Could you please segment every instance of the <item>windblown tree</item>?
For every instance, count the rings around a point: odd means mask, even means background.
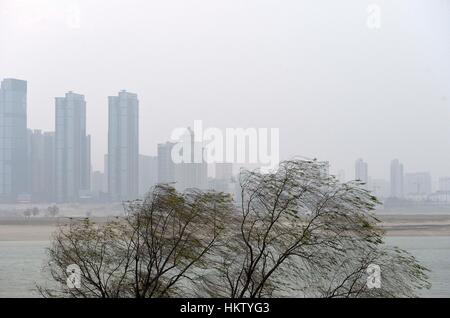
[[[282,163],[276,173],[262,174],[257,171],[244,171],[240,177],[241,189],[238,221],[233,223],[226,241],[210,261],[216,265],[204,277],[204,285],[199,290],[199,295],[239,298],[276,297],[288,296],[293,297],[406,297],[415,296],[418,289],[429,287],[427,282],[426,269],[419,265],[413,257],[400,249],[390,249],[383,244],[382,232],[376,225],[380,222],[373,216],[373,211],[378,203],[377,199],[357,183],[341,184],[335,177],[327,175],[327,164],[314,161],[293,160]],[[381,288],[368,289],[367,270],[371,264],[380,266],[382,283]]]
[[[419,289],[428,287],[426,271],[413,257],[404,251],[383,244],[382,233],[373,212],[379,201],[357,183],[341,183],[327,173],[325,164],[315,161],[292,160],[282,163],[277,171],[267,174],[254,171],[242,171],[240,177],[241,194],[237,204],[226,194],[191,190],[181,194],[168,185],[161,185],[154,188],[145,200],[125,203],[126,217],[97,225],[87,220],[71,223],[56,233],[51,250],[48,269],[57,284],[56,288],[40,288],[45,296],[88,297],[132,297],[141,298],[190,296],[244,298],[279,297],[414,297]],[[65,268],[72,264],[80,266],[81,288],[69,289],[66,283],[68,276]],[[374,264],[381,269],[381,287],[369,289],[367,269]]]
[[[61,228],[55,236],[49,254],[48,270],[57,284],[57,288],[39,287],[42,294],[47,297],[108,298],[145,298],[186,296],[196,271],[204,267],[205,256],[212,251],[224,229],[223,225],[230,210],[231,199],[228,195],[216,193],[205,193],[198,191],[191,191],[181,194],[169,186],[161,185],[154,188],[145,200],[125,203],[126,218],[107,222],[103,224],[95,224],[87,219],[80,222],[73,222]],[[66,270],[72,263],[81,268],[81,287],[69,289],[66,283],[68,276]]]

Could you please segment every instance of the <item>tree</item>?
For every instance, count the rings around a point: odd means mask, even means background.
[[[144,201],[139,200],[125,203],[126,217],[102,224],[96,224],[86,219],[80,222],[74,222],[64,227],[56,234],[49,252],[50,260],[48,268],[52,277],[60,285],[58,290],[40,287],[41,293],[46,296],[91,297],[114,298],[127,297],[144,298],[186,296],[187,286],[193,284],[192,278],[196,275],[195,271],[206,266],[204,262],[205,256],[211,252],[224,228],[222,224],[230,210],[231,199],[228,195],[191,190],[183,194],[177,193],[175,189],[169,186],[162,185],[154,188]],[[66,269],[71,264],[79,265],[82,275],[80,289],[69,289],[66,284],[67,276]]]
[[[239,208],[240,219],[232,225],[229,237],[211,261],[214,265],[204,279],[204,285],[198,294],[215,297],[251,298],[277,296],[314,297],[414,297],[417,289],[428,288],[426,269],[419,265],[413,257],[400,249],[390,249],[384,245],[382,238],[383,233],[377,226],[378,221],[372,212],[379,202],[357,182],[342,184],[326,173],[327,165],[316,161],[294,160],[282,163],[277,171],[269,174],[248,171],[241,173],[241,204]],[[381,266],[383,288],[369,289],[367,282],[367,270],[370,265]]]
[[[32,209],[32,213],[33,217],[34,217],[38,216],[40,212],[39,209],[40,208],[35,207]]]
[[[26,218],[30,218],[32,214],[32,210],[30,209],[25,209],[23,213]]]
[[[47,212],[48,210],[49,215],[52,217],[56,217],[59,213],[59,207],[55,205],[48,207]]]
[[[142,298],[190,296],[242,298],[281,297],[413,297],[419,289],[429,287],[425,270],[411,255],[399,249],[386,246],[383,242],[383,234],[373,213],[379,201],[357,183],[342,184],[327,174],[325,164],[315,161],[292,160],[282,163],[277,171],[267,174],[244,170],[240,175],[241,195],[237,206],[227,194],[194,190],[180,193],[168,185],[157,185],[145,200],[125,203],[126,217],[102,224],[95,224],[87,220],[71,223],[56,234],[49,255],[49,271],[60,287],[52,290],[40,288],[45,296],[94,297],[131,297]],[[75,263],[81,268],[82,286],[78,289],[68,289],[66,267]],[[382,278],[381,288],[369,289],[367,270],[374,265],[380,267]]]

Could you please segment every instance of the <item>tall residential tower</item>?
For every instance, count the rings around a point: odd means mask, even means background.
[[[108,142],[108,189],[110,197],[112,201],[132,200],[138,198],[139,194],[139,103],[137,94],[121,91],[118,96],[109,97],[109,119]]]
[[[355,164],[355,180],[359,181],[365,184],[366,185],[368,185],[369,180],[368,171],[368,164],[362,159],[358,159]]]
[[[394,198],[403,198],[404,196],[404,169],[403,164],[400,163],[398,159],[396,159],[391,162],[391,197]]]
[[[5,79],[1,82],[0,91],[0,201],[13,202],[17,200],[21,195],[28,193],[28,187],[27,138],[27,82],[22,80],[12,79]]]
[[[84,96],[69,91],[64,97],[56,97],[56,119],[55,142],[56,185],[56,198],[58,202],[75,202],[80,200],[82,193],[90,190],[90,136],[86,135],[86,104]]]

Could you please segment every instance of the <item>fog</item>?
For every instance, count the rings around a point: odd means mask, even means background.
[[[450,0],[347,1],[185,0],[150,1],[146,0],[78,0],[0,0],[0,78],[11,77],[28,80],[28,126],[33,129],[54,130],[54,98],[71,90],[85,95],[87,103],[87,130],[92,136],[92,162],[95,169],[103,169],[103,156],[107,151],[108,97],[123,89],[139,94],[141,154],[156,154],[156,144],[168,140],[174,128],[193,125],[194,120],[203,120],[206,126],[223,128],[246,127],[280,128],[281,158],[303,155],[330,161],[333,173],[344,168],[348,178],[353,177],[355,160],[361,157],[368,162],[370,176],[388,178],[390,161],[397,157],[404,163],[406,171],[430,171],[434,178],[450,174]],[[368,5],[375,2],[381,10],[380,29],[368,28]],[[71,15],[79,10],[79,21]]]

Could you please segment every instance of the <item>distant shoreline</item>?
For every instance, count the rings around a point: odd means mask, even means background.
[[[380,225],[386,232],[386,236],[391,237],[401,237],[412,236],[421,237],[438,236],[443,237],[450,236],[450,215],[376,215],[380,221]],[[5,241],[50,241],[52,235],[56,230],[59,225],[67,224],[72,219],[68,218],[45,218],[41,217],[28,219],[16,217],[0,217],[0,242]],[[98,218],[91,218],[93,222],[101,223],[112,218],[100,217]]]
[[[376,216],[381,222],[381,227],[386,231],[386,235],[390,237],[419,236],[417,237],[438,236],[450,236],[450,215],[438,214],[440,215],[427,215],[423,214],[419,215],[391,215],[384,214]]]

